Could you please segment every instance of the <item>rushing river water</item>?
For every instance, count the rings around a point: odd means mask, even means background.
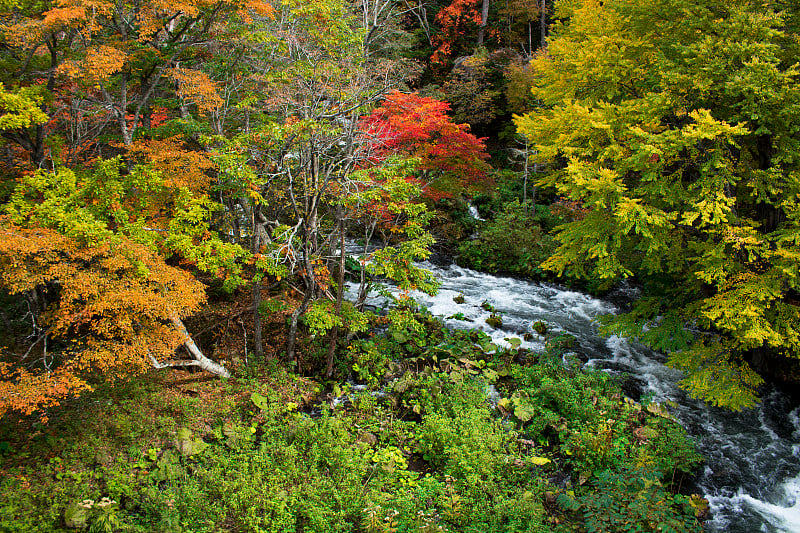
[[[690,399],[675,385],[681,374],[664,366],[664,356],[618,337],[603,338],[598,335],[594,318],[599,315],[618,312],[618,307],[612,302],[633,298],[623,290],[605,300],[550,285],[485,274],[451,265],[442,267],[425,262],[424,267],[433,271],[443,284],[435,297],[415,293],[415,299],[455,328],[471,327],[484,330],[500,344],[505,337],[521,337],[526,333],[532,333],[530,326],[533,321],[544,320],[554,332],[567,332],[577,337],[580,353],[591,366],[630,374],[644,394],[656,401],[674,401],[679,406],[671,411],[695,439],[699,449],[707,460],[691,491],[706,495],[711,507],[711,520],[705,524],[709,531],[732,533],[800,533],[800,408],[779,392],[769,390],[758,408],[738,413],[727,412]],[[491,328],[484,321],[491,314],[480,306],[485,300],[502,314],[503,324],[500,329]],[[533,342],[523,342],[523,348],[542,349],[543,345],[535,334]],[[464,303],[456,304],[453,299],[460,294],[464,296]],[[459,319],[449,318],[458,313]]]

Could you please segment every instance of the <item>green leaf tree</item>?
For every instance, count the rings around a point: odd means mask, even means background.
[[[776,2],[702,0],[691,4],[674,0],[630,1],[565,0],[557,4],[557,19],[547,51],[533,60],[531,67],[538,76],[532,93],[541,106],[516,120],[519,130],[530,140],[537,162],[554,162],[557,169],[539,182],[589,209],[587,216],[559,228],[560,248],[543,265],[560,273],[610,282],[634,276],[643,286],[643,295],[631,312],[605,321],[606,331],[627,335],[669,352],[669,364],[686,372],[682,385],[694,396],[734,409],[750,406],[757,400],[755,390],[762,380],[748,363],[760,357],[800,357],[800,210],[800,144],[800,88],[796,63],[798,39],[792,25],[796,8]]]
[[[243,234],[250,239],[258,271],[253,279],[254,339],[257,357],[261,355],[260,319],[258,312],[264,277],[291,277],[302,298],[290,317],[286,357],[292,361],[296,356],[296,334],[302,316],[311,309],[315,332],[331,331],[328,373],[332,372],[333,353],[342,319],[345,259],[343,241],[349,227],[362,215],[358,196],[371,189],[390,190],[358,171],[374,166],[373,140],[364,132],[359,119],[392,88],[398,86],[407,71],[403,61],[380,58],[373,21],[392,17],[392,6],[372,2],[372,18],[362,9],[356,17],[351,4],[337,0],[279,0],[274,3],[275,18],[255,21],[241,43],[242,62],[251,73],[249,90],[252,97],[242,99],[240,106],[249,108],[253,118],[231,139],[212,138],[217,145],[214,157],[220,171],[220,178],[246,214]],[[334,300],[334,306],[315,301]],[[331,311],[335,317],[321,315]]]

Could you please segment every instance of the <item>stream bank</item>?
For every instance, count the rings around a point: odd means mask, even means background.
[[[675,405],[670,410],[693,437],[707,461],[694,483],[696,490],[705,496],[711,504],[711,519],[706,525],[710,531],[732,533],[795,533],[800,530],[800,410],[796,401],[776,389],[766,390],[758,407],[737,413],[712,407],[688,397],[676,384],[681,378],[680,373],[663,365],[666,357],[645,347],[618,337],[601,338],[593,321],[598,315],[618,312],[619,308],[615,303],[553,285],[481,273],[454,265],[427,263],[423,267],[430,269],[443,282],[437,296],[413,294],[418,301],[452,328],[476,328],[484,331],[498,344],[507,345],[506,337],[526,338],[534,321],[544,321],[554,334],[567,333],[575,336],[582,356],[589,365],[614,373],[632,375],[643,395],[653,401]],[[544,339],[529,336],[521,346],[538,352],[544,349]],[[494,328],[486,323],[493,313],[502,316],[502,325]],[[615,301],[629,297],[624,293],[615,295]]]

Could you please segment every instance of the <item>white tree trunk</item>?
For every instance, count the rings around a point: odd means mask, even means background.
[[[483,45],[485,38],[485,29],[488,23],[489,7],[490,3],[489,0],[483,0],[482,5],[481,18],[481,22],[478,34],[477,41],[477,45],[479,46]]]
[[[176,329],[181,333],[184,338],[184,345],[194,360],[178,361],[173,361],[161,363],[151,356],[151,361],[155,368],[161,368],[183,366],[197,366],[204,370],[221,377],[226,378],[230,378],[230,373],[226,368],[206,357],[191,337],[181,319],[176,313],[172,313],[169,318]]]

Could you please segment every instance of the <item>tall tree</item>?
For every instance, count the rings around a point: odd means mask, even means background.
[[[247,131],[224,143],[216,156],[222,175],[242,183],[240,203],[248,214],[248,231],[259,270],[253,285],[254,318],[258,337],[260,318],[258,312],[263,276],[294,276],[302,299],[290,316],[287,357],[294,360],[296,332],[302,316],[319,300],[336,300],[339,313],[343,283],[332,283],[331,272],[343,275],[341,238],[346,231],[348,213],[341,200],[362,186],[351,174],[366,164],[372,146],[360,129],[359,118],[389,89],[399,84],[406,70],[402,64],[368,52],[375,43],[369,36],[372,29],[369,8],[383,9],[381,4],[364,4],[356,17],[350,4],[336,0],[316,0],[312,2],[285,0],[275,3],[275,20],[263,20],[254,26],[245,54],[253,73],[252,92],[260,96],[248,103],[262,118],[249,124]],[[256,338],[257,352],[261,342]]]
[[[797,66],[798,38],[786,21],[797,15],[793,7],[776,2],[702,0],[690,3],[673,0],[564,0],[557,4],[557,19],[547,53],[533,60],[532,69],[538,76],[533,92],[542,106],[517,120],[519,130],[530,140],[537,162],[557,162],[560,169],[539,182],[589,209],[587,216],[559,228],[560,247],[544,266],[572,275],[609,281],[635,276],[645,291],[630,312],[606,322],[607,331],[628,335],[669,353],[669,364],[686,372],[682,385],[693,395],[733,409],[753,405],[760,378],[748,363],[763,357],[800,357],[800,143],[800,89]]]
[[[486,29],[488,22],[489,16],[490,0],[482,0],[481,9],[481,17],[480,21],[478,34],[477,39],[477,45],[481,46],[484,44]]]
[[[506,0],[498,9],[499,13],[505,18],[505,29],[503,33],[503,41],[515,48],[519,46],[527,57],[531,56],[536,48],[545,46],[544,35],[544,30],[540,29],[540,38],[538,43],[534,33],[536,27],[544,28],[546,8],[545,0],[538,0],[533,2],[528,0]]]

